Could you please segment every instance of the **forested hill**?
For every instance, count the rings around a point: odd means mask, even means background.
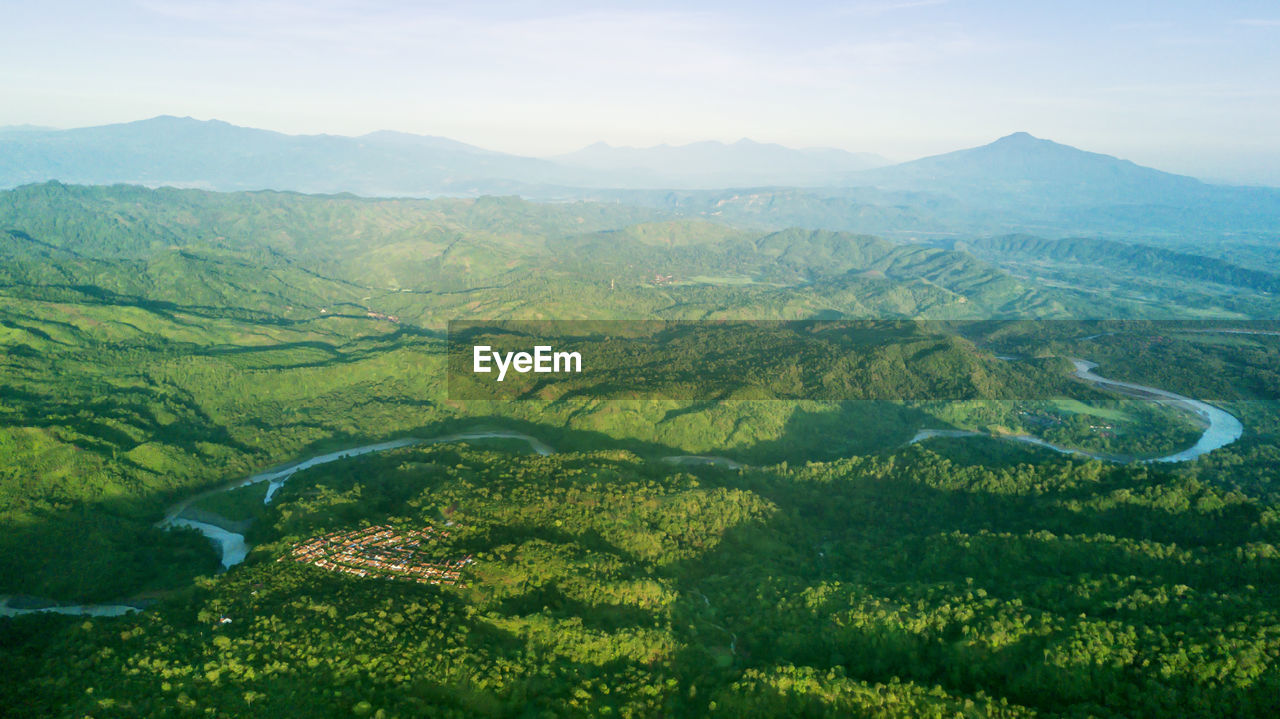
[[[676,216],[670,210],[637,208],[614,202],[535,203],[511,197],[423,200],[317,196],[270,192],[227,193],[128,186],[91,187],[46,183],[0,192],[0,282],[31,296],[162,302],[257,311],[295,320],[330,313],[363,316],[370,312],[438,328],[459,317],[662,318],[738,317],[785,319],[817,317],[1108,317],[1175,316],[1215,307],[1240,315],[1266,317],[1276,308],[1277,275],[1259,267],[1169,249],[1097,239],[1044,239],[1020,236],[933,243],[900,242],[855,233],[791,228],[771,231]],[[1123,294],[1106,289],[1141,276],[1143,285]]]
[[[1112,272],[1119,270],[1184,278],[1192,281],[1225,284],[1273,293],[1280,292],[1280,275],[1269,268],[1245,268],[1220,259],[1147,245],[1094,238],[1047,239],[1028,235],[1011,235],[988,239],[968,240],[951,244],[957,249],[968,250],[982,257],[1053,263],[1068,262],[1083,266],[1098,266]]]
[[[3,591],[21,591],[48,596],[110,598],[191,570],[180,561],[194,545],[163,541],[151,526],[156,511],[177,494],[332,443],[432,431],[491,413],[445,402],[440,331],[455,318],[647,318],[982,317],[1000,313],[1062,314],[1055,300],[966,253],[845,233],[749,230],[700,221],[664,219],[654,211],[594,203],[541,205],[513,198],[382,200],[273,193],[227,193],[125,186],[83,187],[49,183],[0,193],[0,346],[3,350],[0,413],[0,516],[17,528],[4,538]],[[534,402],[492,411],[553,437],[571,432],[583,446],[620,442],[635,447],[669,447],[669,454],[716,451],[754,460],[809,457],[903,443],[928,416],[911,411],[825,407],[650,404],[619,414],[614,406],[584,400],[545,407]],[[959,359],[1004,371],[1009,367],[966,347]],[[847,422],[875,427],[849,436]]]
[[[350,254],[408,239],[455,239],[465,233],[470,243],[501,239],[510,244],[531,243],[549,235],[617,228],[663,216],[657,211],[586,202],[554,204],[527,202],[511,197],[484,197],[476,199],[368,199],[347,195],[326,196],[271,191],[228,193],[128,185],[92,186],[46,182],[0,192],[0,228],[19,231],[66,250],[99,257],[139,257],[160,249],[199,243],[235,249],[268,249],[300,258],[320,258],[339,252]]]
[[[1113,456],[1159,456],[1191,445],[1204,429],[1172,407],[1127,402],[602,401],[591,395],[473,403],[448,392],[442,330],[449,319],[953,318],[1103,316],[1276,314],[1267,292],[1231,285],[1160,280],[1021,261],[952,248],[836,231],[746,228],[613,203],[537,204],[510,197],[415,200],[47,184],[0,192],[0,526],[0,588],[5,611],[50,600],[156,603],[142,614],[96,619],[39,614],[0,619],[0,713],[36,716],[814,716],[1274,716],[1278,691],[1276,475],[1280,422],[1267,402],[1228,402],[1247,430],[1240,440],[1180,467],[1093,462],[993,436],[1023,433]],[[904,342],[862,334],[884,362],[832,365],[822,379],[891,387],[907,353],[928,364],[927,382],[1036,387],[1069,382],[1067,356],[1096,357],[1108,376],[1189,393],[1207,379],[1274,387],[1277,350],[1272,335],[1047,338],[1030,326],[1012,362],[981,337]],[[413,557],[416,570],[453,562],[450,582],[393,581],[293,559],[314,542],[384,531],[431,539]],[[228,531],[244,531],[252,553],[226,573],[204,535],[156,527],[176,503]],[[347,456],[296,473],[268,506],[264,484],[206,494],[265,468],[324,453]],[[755,344],[764,377],[789,382],[788,346]],[[350,448],[409,437],[450,441],[351,457]],[[532,456],[510,433],[533,435],[557,453]],[[710,363],[666,367],[702,379]],[[921,428],[944,433],[914,444]]]
[[[671,220],[663,211],[592,202],[543,204],[508,198],[414,200],[316,196],[269,192],[227,193],[125,186],[87,187],[49,183],[0,192],[0,229],[8,234],[0,252],[9,257],[0,278],[26,292],[102,292],[159,301],[253,308],[293,317],[316,315],[322,309],[362,314],[371,311],[438,326],[447,318],[475,314],[504,317],[555,311],[557,317],[739,316],[769,318],[828,316],[985,316],[1014,313],[1060,314],[1065,310],[1051,298],[966,253],[851,234],[800,230],[769,232],[695,220]]]

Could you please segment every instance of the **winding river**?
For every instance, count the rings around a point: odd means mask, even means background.
[[[219,547],[222,567],[227,569],[244,561],[249,550],[244,535],[207,522],[181,516],[195,501],[210,495],[264,482],[269,483],[263,502],[269,505],[280,488],[297,472],[319,465],[360,455],[417,445],[454,442],[476,439],[505,438],[526,442],[535,453],[545,456],[554,453],[554,449],[535,437],[514,431],[496,430],[459,433],[430,438],[404,438],[324,453],[280,468],[265,471],[221,487],[198,494],[170,507],[165,517],[157,526],[165,527],[184,527],[197,529]]]
[[[1130,396],[1158,401],[1190,411],[1206,422],[1207,427],[1193,446],[1170,455],[1142,460],[1147,463],[1172,463],[1188,461],[1237,441],[1243,434],[1243,425],[1235,416],[1213,405],[1162,389],[1102,377],[1094,372],[1098,365],[1087,360],[1071,359],[1076,377],[1086,382]],[[992,437],[1031,444],[1062,453],[1109,461],[1124,461],[1125,458],[1057,445],[1031,435],[993,435],[967,430],[924,429],[918,432],[908,443],[914,443],[936,437]]]
[[[535,437],[515,431],[496,430],[457,433],[430,438],[403,438],[324,453],[281,467],[271,469],[191,496],[170,506],[157,526],[194,528],[205,535],[218,547],[223,568],[227,569],[244,561],[250,549],[243,534],[217,525],[182,515],[202,498],[253,484],[268,483],[264,504],[270,504],[281,487],[297,472],[322,464],[365,454],[410,446],[493,438],[518,440],[527,443],[534,452],[545,456],[556,452],[553,448]],[[1093,373],[1098,364],[1073,358],[1074,374],[1081,380],[1125,394],[1180,406],[1199,415],[1208,426],[1194,446],[1177,453],[1143,461],[1168,463],[1188,461],[1238,440],[1244,428],[1237,418],[1223,410],[1198,400],[1161,389],[1106,378]],[[143,608],[127,602],[92,605],[62,605],[46,600],[0,596],[0,616],[46,611],[68,614],[100,616],[118,616]],[[698,464],[740,469],[746,466],[724,457],[694,455],[662,457],[660,461],[678,466]],[[1119,458],[1056,445],[1030,435],[1010,435],[997,438],[1039,445],[1058,452],[1111,461]],[[915,443],[935,437],[990,437],[994,436],[967,430],[923,429],[908,442]]]
[[[191,505],[208,496],[264,482],[268,485],[263,504],[270,504],[279,489],[297,472],[319,465],[351,457],[415,445],[464,441],[470,439],[503,438],[525,441],[535,453],[545,456],[554,453],[554,449],[532,436],[517,432],[497,430],[459,433],[430,438],[403,438],[325,453],[279,468],[268,470],[238,481],[196,494],[171,506],[165,513],[165,518],[156,526],[165,527],[184,527],[196,529],[218,546],[223,568],[227,569],[244,561],[249,550],[243,534],[194,518],[181,516]]]

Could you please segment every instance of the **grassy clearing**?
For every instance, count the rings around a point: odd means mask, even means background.
[[[1094,416],[1115,421],[1132,421],[1132,416],[1116,407],[1104,407],[1087,404],[1075,399],[1056,399],[1049,402],[1056,410],[1068,413]]]

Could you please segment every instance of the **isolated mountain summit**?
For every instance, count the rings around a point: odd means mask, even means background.
[[[1086,151],[1017,131],[985,145],[859,173],[851,178],[852,184],[863,184],[886,189],[936,192],[964,199],[996,199],[1000,197],[1065,204],[1165,203],[1203,194],[1208,186],[1198,180],[1145,167],[1108,155]]]

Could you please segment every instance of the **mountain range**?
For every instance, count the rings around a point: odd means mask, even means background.
[[[330,135],[293,135],[232,125],[223,121],[162,116],[142,121],[66,130],[25,125],[0,128],[0,186],[8,187],[49,180],[89,184],[123,183],[228,190],[276,189],[320,193],[351,192],[369,196],[396,195],[475,194],[535,187],[704,188],[751,185],[818,185],[834,183],[850,172],[888,164],[884,157],[826,148],[795,149],[743,139],[737,143],[702,142],[678,147],[616,148],[601,143],[548,160],[493,151],[441,137],[384,131],[353,137]]]
[[[493,152],[444,138],[383,131],[356,137],[329,135],[293,135],[232,125],[221,121],[163,116],[141,121],[66,130],[30,130],[0,133],[0,185],[11,186],[48,180],[82,184],[120,183],[209,189],[225,191],[270,189],[320,193],[351,192],[364,195],[420,195],[469,192],[467,181],[515,179],[530,183],[556,183],[580,178],[547,161]]]
[[[266,189],[315,193],[350,193],[366,196],[414,196],[511,194],[539,200],[601,199],[753,224],[900,234],[948,235],[1029,231],[1052,234],[1089,232],[1104,235],[1273,235],[1280,224],[1280,189],[1218,186],[1017,132],[979,147],[892,165],[877,155],[824,148],[795,149],[743,139],[731,144],[712,142],[642,148],[614,147],[601,143],[551,158],[533,158],[493,151],[441,137],[382,131],[354,137],[331,135],[290,135],[210,120],[163,116],[135,122],[65,130],[25,126],[0,129],[0,188],[52,180],[77,184],[135,184],[229,191]]]

